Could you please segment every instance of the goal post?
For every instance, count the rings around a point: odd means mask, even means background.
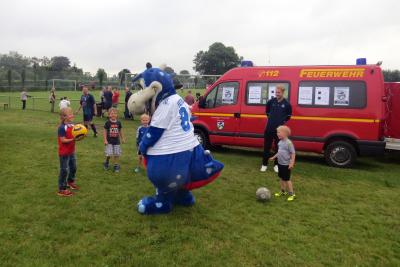
[[[50,80],[51,88],[55,88],[59,90],[69,90],[73,89],[75,92],[77,89],[77,82],[76,80],[62,79],[52,79]]]

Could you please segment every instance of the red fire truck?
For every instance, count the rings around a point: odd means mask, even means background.
[[[332,166],[341,167],[350,167],[359,155],[382,155],[388,145],[392,149],[396,149],[400,136],[400,131],[392,126],[400,125],[400,119],[393,116],[388,117],[388,105],[396,106],[390,101],[400,101],[395,97],[400,96],[400,86],[393,84],[385,86],[381,69],[378,65],[355,65],[353,66],[301,66],[261,67],[241,67],[232,69],[219,78],[192,107],[193,121],[195,132],[200,142],[206,147],[212,145],[222,145],[252,147],[263,147],[263,135],[267,120],[265,109],[266,102],[275,95],[276,85],[281,84],[286,88],[285,97],[291,103],[293,110],[292,118],[287,124],[292,130],[292,139],[298,151],[324,153],[327,163]],[[391,134],[390,138],[385,139],[385,135]],[[389,90],[393,95],[388,94]]]

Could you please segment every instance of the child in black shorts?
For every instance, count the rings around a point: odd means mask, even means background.
[[[295,162],[295,149],[292,141],[287,138],[290,136],[290,128],[286,126],[281,126],[277,128],[277,135],[280,140],[278,144],[278,153],[269,159],[273,162],[277,157],[278,161],[278,175],[280,179],[280,183],[281,191],[274,194],[277,197],[288,195],[289,196],[287,200],[289,201],[293,201],[296,195],[294,194],[293,187],[291,180],[290,181],[291,175],[291,169],[293,169]]]
[[[120,168],[119,162],[119,158],[121,155],[121,149],[120,144],[125,142],[125,140],[122,129],[122,125],[118,118],[118,110],[114,108],[109,108],[109,118],[106,122],[104,126],[103,138],[105,147],[105,162],[103,163],[105,171],[109,169],[109,162],[111,157],[114,165],[114,172],[119,172]]]

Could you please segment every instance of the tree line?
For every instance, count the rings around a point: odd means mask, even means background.
[[[23,87],[28,79],[35,84],[41,81],[46,83],[46,87],[49,80],[54,79],[65,79],[81,81],[97,81],[101,87],[105,82],[113,81],[117,82],[122,86],[125,82],[126,74],[132,72],[128,69],[124,68],[116,75],[109,76],[103,68],[99,68],[94,75],[79,68],[76,64],[72,64],[69,58],[65,56],[41,57],[43,58],[33,57],[27,57],[14,51],[12,51],[7,54],[0,54],[0,85],[5,83],[11,87],[14,82],[18,81]],[[194,65],[193,70],[201,75],[207,74],[210,75],[220,75],[233,68],[239,66],[243,58],[237,54],[234,48],[230,46],[226,46],[220,42],[215,42],[209,46],[208,50],[202,50],[196,53],[193,60]],[[400,82],[400,70],[383,70],[384,80],[388,82]],[[166,72],[175,74],[175,70],[172,67],[168,66],[164,68]],[[178,73],[185,76],[191,73],[187,70],[182,70]]]

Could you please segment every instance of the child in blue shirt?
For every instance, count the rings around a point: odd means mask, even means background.
[[[141,126],[138,127],[136,135],[136,144],[138,159],[138,166],[133,170],[137,173],[138,173],[142,164],[143,160],[143,155],[140,154],[139,147],[140,143],[142,140],[149,126],[150,120],[150,116],[146,114],[144,114],[140,116]]]

